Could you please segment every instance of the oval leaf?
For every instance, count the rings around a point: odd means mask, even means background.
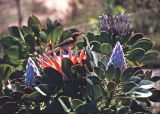
[[[109,56],[112,54],[112,46],[111,45],[107,43],[103,43],[101,46],[101,53]]]
[[[152,43],[150,40],[142,39],[141,40],[136,42],[131,48],[133,49],[137,48],[141,48],[145,50],[146,51],[151,49],[153,44]]]
[[[129,80],[133,74],[133,70],[132,67],[128,67],[127,70],[126,68],[122,74],[121,78],[121,82],[125,82]]]
[[[132,45],[138,40],[142,38],[143,38],[143,34],[141,33],[135,33],[137,34],[133,34],[129,39],[127,43],[128,45]]]
[[[148,89],[152,89],[150,88],[154,87],[155,83],[151,81],[147,80],[142,80],[139,85],[141,86],[138,88]]]
[[[107,86],[108,92],[112,92],[115,91],[116,87],[116,86],[115,82],[112,81],[108,83]]]
[[[53,68],[49,67],[45,67],[47,68],[44,68],[43,73],[44,71],[44,74],[48,80],[49,81],[50,81],[54,84],[59,84],[57,85],[62,84],[63,80],[63,78],[61,77],[63,77],[60,72],[59,72]]]
[[[92,41],[90,44],[90,46],[94,46],[93,47],[92,51],[100,52],[101,48],[101,43],[97,41]]]
[[[112,80],[115,76],[115,71],[116,71],[113,65],[111,64],[108,68],[105,75],[106,75],[106,77],[108,80]]]
[[[68,58],[64,58],[62,61],[62,69],[65,75],[69,78],[71,78],[72,74],[71,68],[73,65],[72,61]]]
[[[127,83],[123,86],[123,90],[124,92],[128,92],[133,89],[137,87],[137,84],[133,82],[129,82]]]
[[[136,48],[132,50],[127,57],[128,60],[132,61],[136,61],[140,59],[144,56],[145,50],[141,48]]]

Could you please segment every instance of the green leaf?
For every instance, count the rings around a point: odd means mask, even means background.
[[[102,82],[101,81],[98,77],[93,75],[94,76],[90,75],[86,77],[86,80],[91,86],[98,85]]]
[[[150,80],[152,75],[152,71],[146,71],[145,75],[144,80]]]
[[[101,35],[97,35],[95,39],[99,42],[102,43],[110,43],[111,38],[109,34],[107,32],[103,31],[99,34]]]
[[[1,106],[8,102],[13,102],[14,100],[12,97],[8,96],[1,96],[0,99],[0,106]]]
[[[98,114],[99,111],[96,105],[96,104],[91,102],[91,103],[86,104],[82,105],[81,105],[76,109],[75,113],[78,114]]]
[[[74,74],[77,75],[82,76],[80,77],[86,76],[86,71],[84,67],[78,64],[73,66],[72,67],[71,69]]]
[[[9,75],[10,75],[12,71],[12,67],[9,65],[5,65],[7,64],[3,65],[1,63],[0,67],[0,71],[1,77],[0,75],[0,80],[4,80],[5,81],[9,80]],[[1,88],[2,86],[2,81],[1,83]]]
[[[19,29],[22,31],[22,32],[24,36],[28,34],[32,34],[33,36],[33,32],[30,27],[26,26],[21,26],[23,27]]]
[[[65,112],[69,113],[71,110],[70,106],[68,107],[67,108],[67,104],[69,104],[69,102],[68,97],[64,96],[59,97],[58,99],[62,106]]]
[[[150,79],[150,80],[154,82],[158,82],[160,80],[160,76],[155,76]]]
[[[19,107],[17,103],[15,102],[7,102],[0,108],[4,111],[2,112],[8,114],[16,113],[19,109]]]
[[[100,61],[98,61],[98,67],[104,70],[106,70],[106,66]]]
[[[141,86],[138,88],[148,89],[152,89],[150,88],[154,87],[155,83],[149,80],[142,80],[139,85]]]
[[[25,109],[21,109],[16,113],[19,114],[28,114],[28,111]]]
[[[97,66],[99,58],[98,57],[98,53],[94,51],[91,51],[91,52],[93,56],[93,61],[96,66]]]
[[[112,92],[115,91],[116,87],[116,86],[115,82],[112,81],[108,83],[107,86],[108,92]]]
[[[140,103],[140,105],[144,107],[151,107],[151,104],[148,98],[138,98],[136,99],[138,103],[139,101]]]
[[[127,57],[128,60],[132,61],[136,61],[140,59],[144,56],[145,50],[141,48],[136,48],[132,50]]]
[[[101,46],[101,53],[102,53],[109,56],[112,54],[112,46],[111,45],[107,43],[103,43]]]
[[[15,45],[16,45],[16,41],[13,40],[13,38],[8,36],[9,37],[2,37],[4,38],[0,39],[0,43],[3,47],[7,49]]]
[[[62,61],[62,69],[65,75],[69,78],[71,78],[72,74],[71,68],[73,65],[72,61],[68,58],[64,58]]]
[[[105,74],[107,79],[110,80],[112,80],[115,76],[115,72],[116,70],[112,64],[108,67],[108,68]]]
[[[24,38],[26,43],[31,47],[33,47],[31,48],[35,47],[36,43],[36,41],[34,37],[30,34],[27,34]]]
[[[94,86],[88,85],[86,89],[87,89],[87,94],[88,98],[92,101],[96,101],[97,100],[101,97],[103,96],[102,90],[101,89],[99,85]]]
[[[92,41],[90,44],[90,46],[94,46],[93,47],[92,51],[100,52],[101,48],[101,43],[97,41]]]
[[[84,42],[77,42],[76,47],[77,45],[78,50],[80,50],[84,48]]]
[[[123,98],[122,101],[122,105],[125,106],[131,106],[132,104],[132,98]]]
[[[154,89],[153,91],[152,89],[152,94],[149,98],[149,100],[151,100],[153,102],[160,102],[160,90],[158,90]]]
[[[29,95],[28,95],[27,99],[31,101],[37,102],[41,102],[41,101],[45,100],[45,96],[43,96],[40,92],[36,91],[37,92],[34,92]]]
[[[132,67],[128,67],[127,70],[126,68],[122,74],[121,78],[121,82],[125,82],[129,80],[133,74],[133,70]]]
[[[72,81],[73,82],[65,83],[63,86],[63,91],[65,94],[66,95],[72,98],[78,98],[81,94],[80,90],[81,92],[79,84],[78,84],[76,80],[76,82]],[[84,80],[79,80],[82,81]]]
[[[11,47],[7,50],[6,51],[9,58],[11,62],[16,63],[18,60],[19,59],[18,46],[13,46]]]
[[[126,92],[132,91],[132,89],[135,89],[138,85],[135,83],[131,81],[131,82],[126,83],[123,87],[123,91]]]
[[[39,30],[43,29],[42,28],[42,25],[40,21],[36,16],[33,15],[29,17],[28,20],[28,26],[30,27],[34,27],[38,29]]]
[[[54,84],[61,85],[63,81],[63,78],[61,77],[63,77],[60,72],[59,72],[53,68],[49,67],[46,67],[46,69],[45,67],[43,71],[45,76],[48,80],[49,81],[53,83]]]
[[[70,102],[71,106],[72,107],[74,111],[80,106],[84,104],[81,100],[77,99],[73,99],[73,101],[71,98]]]
[[[142,68],[140,67],[134,67],[133,70],[134,74],[133,75],[135,76],[144,74],[144,72]]]
[[[101,60],[104,65],[107,66],[110,58],[110,56],[106,55],[105,54]]]
[[[147,98],[151,96],[152,94],[149,90],[141,88],[137,88],[134,92],[132,92],[133,95],[138,98]]]
[[[158,56],[158,52],[150,50],[151,51],[147,51],[145,54],[146,57],[149,58],[156,58]]]
[[[135,33],[137,34],[133,34],[129,39],[127,43],[128,45],[132,45],[138,40],[142,38],[143,38],[143,34],[141,33]]]
[[[21,97],[24,95],[23,92],[19,91],[14,91],[10,93],[11,97],[16,101],[21,101]]]
[[[93,55],[90,49],[87,47],[86,49],[86,53],[88,60],[93,61],[94,61]]]
[[[60,38],[60,42],[62,42],[71,36],[71,32],[69,30],[65,30],[62,34]]]
[[[120,108],[116,113],[117,114],[128,114],[129,110],[129,107],[128,106],[124,106]]]
[[[40,33],[39,31],[40,39],[43,43],[47,43],[47,36],[45,32],[43,31],[41,31]]]
[[[20,27],[14,26],[8,28],[9,32],[11,35],[12,36],[17,37],[15,38],[19,38],[16,40],[20,40],[24,41],[24,37],[20,29],[18,28]]]
[[[132,81],[136,83],[137,84],[139,84],[141,82],[141,78],[137,76],[133,76],[128,80],[131,81]]]
[[[147,39],[140,39],[142,40],[138,40],[131,48],[131,49],[140,48],[144,49],[146,51],[151,49],[153,45],[151,41]]]
[[[51,20],[48,18],[46,20],[46,26],[47,30],[52,30],[53,29],[53,25]]]
[[[55,28],[53,32],[51,32],[48,36],[49,39],[53,42],[54,46],[56,46],[61,43],[60,40],[60,38],[63,32],[63,28],[60,26],[56,28]]]
[[[45,84],[41,84],[35,87],[34,88],[40,93],[44,96],[48,96],[46,95],[51,94],[49,88],[47,87],[49,86]]]
[[[94,69],[93,67],[94,71],[98,78],[99,77],[100,79],[104,79],[105,78],[104,71],[105,70],[98,68],[100,67],[94,67]]]
[[[145,64],[149,64],[156,59],[157,59],[158,55],[158,52],[150,50],[148,51],[144,54],[144,57],[139,60],[139,62]]]
[[[93,33],[91,32],[87,32],[86,39],[87,37],[88,43],[89,43],[95,39],[93,38],[95,38]]]
[[[119,83],[120,82],[121,74],[120,68],[117,67],[115,73],[115,77],[114,78],[116,83]]]
[[[139,112],[143,114],[144,113],[152,113],[149,111],[144,109],[144,107],[140,104],[138,104],[140,103],[136,101],[138,100],[132,100],[132,104],[131,107],[130,107],[134,114],[135,113],[139,113]],[[136,107],[136,108],[135,109],[135,107]]]
[[[34,92],[34,88],[30,86],[26,86],[24,89],[24,94],[30,94]]]

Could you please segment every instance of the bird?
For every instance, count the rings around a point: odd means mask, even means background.
[[[74,34],[68,38],[58,45],[53,48],[53,51],[51,47],[49,50],[51,51],[47,51],[47,54],[52,54],[52,52],[56,52],[56,53],[61,51],[64,52],[68,50],[68,48],[70,48],[74,47],[74,46],[78,40],[78,36],[82,34],[86,34],[85,33],[75,32],[76,33],[72,33]],[[51,42],[50,43],[51,45]]]
[[[78,36],[82,34],[85,34],[83,33],[82,33],[77,32],[73,33],[73,35],[65,40],[57,46],[53,48],[55,49],[60,48],[58,49],[64,50],[69,48],[67,47],[73,47],[78,40]]]

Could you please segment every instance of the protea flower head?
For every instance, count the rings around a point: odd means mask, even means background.
[[[25,85],[29,86],[33,84],[34,84],[34,78],[35,76],[39,76],[40,74],[40,73],[35,63],[32,59],[33,58],[29,57],[28,60],[26,67],[25,81]]]
[[[125,60],[123,50],[121,45],[120,42],[117,42],[113,50],[110,58],[108,64],[108,66],[112,64],[115,66],[113,67],[117,67],[121,69],[122,70],[124,70],[126,67],[127,66]]]
[[[103,15],[99,17],[101,30],[105,31],[112,35],[117,35],[115,36],[119,35],[117,36],[125,35],[129,32],[130,28],[130,19],[128,15],[124,14],[119,14],[121,15],[115,15],[111,16]]]
[[[82,49],[79,56],[78,57],[78,53],[76,52],[72,53],[72,51],[70,47],[68,48],[68,52],[69,53],[65,54],[60,51],[60,53],[58,56],[54,51],[53,53],[53,57],[52,55],[48,55],[44,54],[41,56],[37,57],[37,60],[40,66],[40,67],[44,68],[47,67],[51,67],[55,69],[61,73],[63,74],[62,68],[61,64],[62,66],[62,61],[64,57],[65,59],[65,57],[70,59],[73,63],[74,64],[78,63],[77,62],[81,64],[83,59],[84,59],[86,58],[85,53],[85,49]]]

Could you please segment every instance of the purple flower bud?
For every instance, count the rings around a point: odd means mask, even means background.
[[[29,57],[28,60],[26,67],[25,81],[25,85],[28,86],[32,85],[33,83],[34,85],[34,78],[35,76],[39,76],[40,74],[40,73],[35,63],[32,59],[33,58]]]
[[[123,50],[121,45],[120,42],[117,42],[113,50],[110,58],[108,64],[108,66],[112,64],[115,66],[113,67],[117,67],[121,69],[122,70],[124,70],[126,67],[127,66],[125,60]]]
[[[129,16],[124,14],[119,14],[121,15],[115,15],[111,16],[103,15],[99,17],[101,30],[105,31],[112,35],[117,35],[115,36],[119,35],[117,36],[125,35],[129,32],[130,28],[130,20]]]

